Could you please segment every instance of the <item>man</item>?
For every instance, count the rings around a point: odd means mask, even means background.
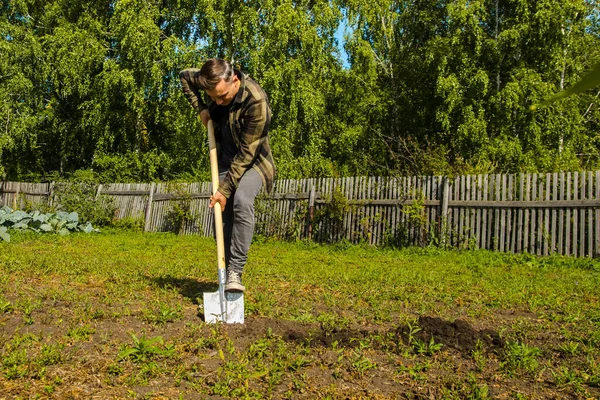
[[[207,127],[209,119],[213,120],[218,152],[220,185],[216,194],[210,198],[210,208],[219,202],[223,211],[223,220],[227,277],[225,291],[245,291],[241,278],[252,239],[255,224],[254,213],[254,200],[264,184],[268,192],[272,188],[275,171],[274,162],[269,144],[268,133],[271,117],[271,112],[267,95],[259,85],[247,75],[235,70],[229,62],[222,59],[210,59],[199,69],[185,69],[180,74],[183,92],[194,109],[199,115],[203,124]]]

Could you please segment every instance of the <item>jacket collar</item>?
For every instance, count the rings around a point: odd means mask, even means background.
[[[246,95],[246,83],[248,76],[249,75],[245,74],[238,70],[234,70],[234,72],[238,77],[240,84],[238,92],[234,100],[234,103],[238,103],[242,104],[245,99]]]

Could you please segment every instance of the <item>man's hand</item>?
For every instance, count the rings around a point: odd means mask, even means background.
[[[224,211],[226,205],[227,199],[223,194],[218,191],[214,194],[214,195],[210,197],[210,202],[209,207],[212,209],[217,202],[221,205],[221,211]]]
[[[208,126],[208,122],[210,119],[210,115],[208,110],[206,109],[204,109],[200,114],[200,116],[199,116],[204,126],[206,127]]]

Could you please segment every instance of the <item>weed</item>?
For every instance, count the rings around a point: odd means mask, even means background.
[[[408,329],[409,329],[407,341],[410,346],[417,339],[415,335],[417,333],[421,331],[421,329],[416,322],[410,323],[412,322],[408,322],[407,325]]]
[[[341,331],[348,328],[349,324],[349,320],[347,318],[339,316],[335,314],[326,313],[322,313],[317,317],[317,321],[318,321],[322,330],[326,336],[330,336],[337,332]]]
[[[0,313],[5,314],[3,313],[8,313],[12,311],[13,311],[13,306],[11,302],[3,298],[0,298]]]
[[[10,380],[19,378],[23,377],[27,374],[28,370],[28,362],[27,353],[25,349],[13,349],[4,354],[2,363],[4,368],[4,374],[6,378]]]
[[[123,374],[124,368],[123,370],[123,366],[117,363],[113,363],[107,366],[107,373],[110,375],[114,376],[118,376],[122,374]]]
[[[162,337],[148,338],[145,336],[138,338],[134,333],[130,334],[133,341],[133,346],[129,347],[124,347],[119,351],[118,356],[120,360],[131,359],[135,362],[144,362],[157,356],[167,356],[172,354],[171,350],[162,349],[163,340]]]
[[[68,331],[67,336],[72,339],[76,341],[86,341],[90,339],[92,334],[93,334],[97,331],[88,325],[84,325],[84,326],[75,327]]]
[[[561,353],[568,354],[574,356],[578,354],[579,354],[579,342],[570,341],[564,343],[560,345],[559,350]]]
[[[59,364],[63,360],[62,352],[65,346],[61,344],[44,344],[42,347],[41,352],[37,360],[37,364],[41,366],[47,366]]]
[[[160,304],[159,309],[155,310],[146,311],[144,314],[144,319],[148,322],[158,325],[162,325],[166,323],[172,322],[181,318],[183,314],[182,311],[181,306],[173,307],[167,304]]]
[[[31,316],[34,310],[35,310],[41,306],[41,302],[38,300],[34,301],[31,299],[24,299],[17,304],[17,306],[23,313],[23,317],[25,325],[30,325],[34,322]]]
[[[430,356],[440,351],[443,346],[444,345],[440,343],[436,343],[433,335],[428,342],[421,340],[415,335],[422,330],[418,325],[414,325],[409,322],[407,326],[409,330],[407,339],[408,343],[412,348],[414,352],[418,354]]]
[[[429,361],[425,361],[421,363],[417,363],[413,365],[401,365],[398,370],[398,374],[407,373],[410,377],[410,378],[416,381],[423,381],[427,378],[425,373],[432,367]]]
[[[290,363],[289,362],[288,368],[290,371],[295,372],[311,363],[310,359],[307,358],[301,355],[297,355],[295,356],[294,356]]]
[[[433,336],[432,336],[428,342],[422,341],[418,339],[415,339],[413,346],[415,350],[418,354],[421,354],[430,356],[440,351],[443,346],[444,345],[440,343],[436,343]]]
[[[504,357],[504,361],[501,362],[501,368],[505,373],[508,376],[512,377],[519,370],[523,370],[531,374],[532,374],[537,370],[538,366],[537,357],[542,354],[538,348],[529,346],[524,343],[513,342],[509,342],[505,348]]]
[[[487,360],[484,354],[483,349],[483,345],[482,341],[478,339],[475,346],[475,349],[472,350],[472,356],[474,360],[476,365],[477,371],[481,372],[484,370],[486,363],[487,365]]]

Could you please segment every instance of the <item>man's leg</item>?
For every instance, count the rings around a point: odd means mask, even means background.
[[[241,282],[241,278],[254,232],[255,221],[254,216],[254,202],[256,197],[262,186],[262,180],[259,174],[254,170],[250,168],[242,177],[237,188],[228,199],[223,215],[224,239],[227,274],[227,283],[225,289],[233,291],[244,291],[245,289]],[[226,172],[220,173],[220,180],[224,179]]]
[[[259,192],[262,187],[262,179],[258,173],[253,169],[249,169],[242,177],[233,197],[233,205],[228,201],[226,207],[232,207],[233,215],[233,222],[231,227],[230,256],[228,267],[229,271],[233,271],[242,275],[247,258],[254,231],[255,224],[254,211],[254,201]]]

